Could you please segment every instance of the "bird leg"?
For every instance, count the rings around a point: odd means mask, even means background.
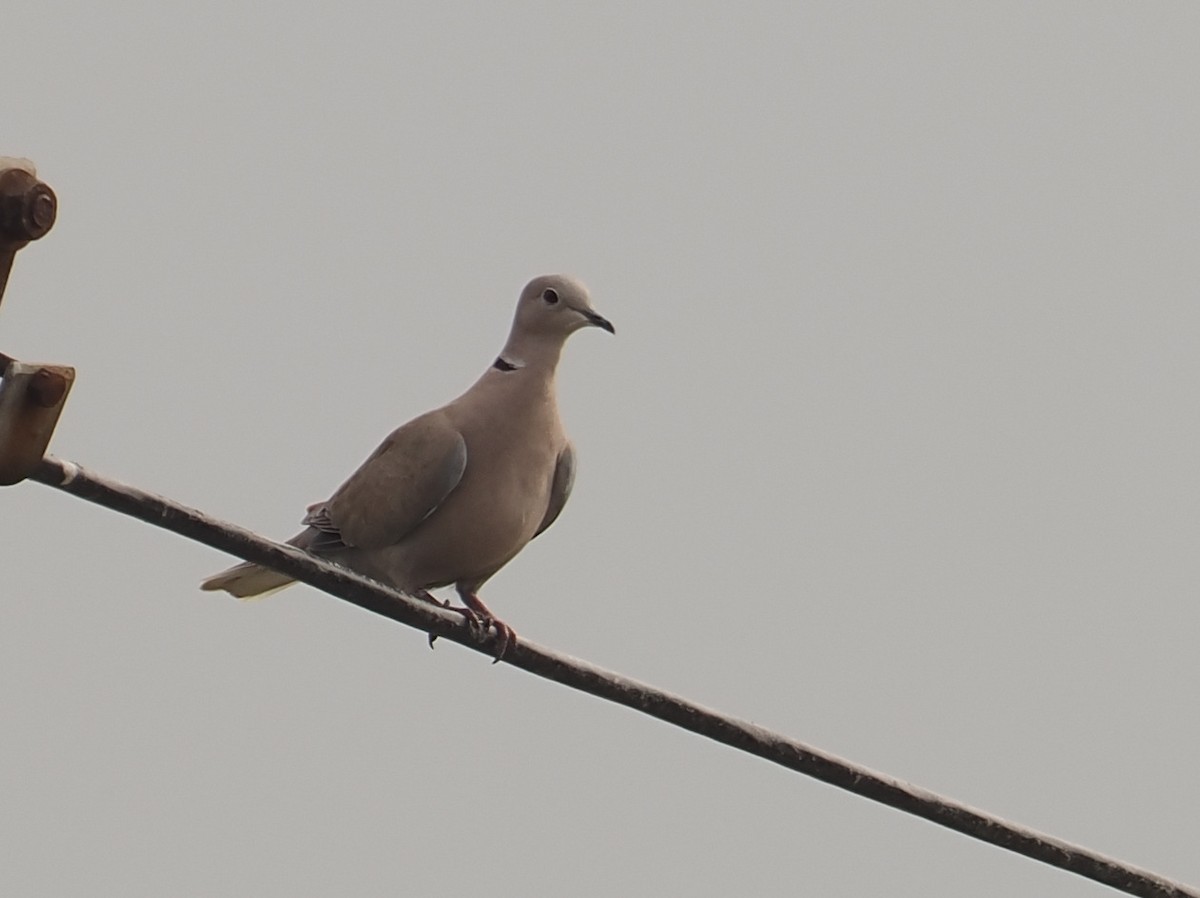
[[[468,607],[458,607],[451,605],[449,601],[441,601],[437,599],[427,590],[421,589],[410,593],[416,598],[442,608],[462,614],[466,620],[473,635],[480,639],[487,633],[487,627],[483,622],[480,615]],[[431,650],[438,637],[435,633],[428,633],[428,642]]]
[[[497,663],[504,658],[508,651],[517,641],[516,633],[509,625],[496,618],[478,596],[470,590],[457,586],[457,591],[465,605],[464,614],[473,615],[482,626],[481,638],[487,634],[489,627],[494,627],[496,631],[496,649],[493,663]]]
[[[415,598],[443,608],[450,608],[449,602],[436,599],[431,593],[424,589],[419,589],[411,593]]]
[[[425,589],[420,589],[412,592],[413,596],[418,599],[434,605],[438,607],[448,609],[451,607],[449,601],[441,601],[437,599]],[[438,636],[433,633],[428,633],[428,643],[430,648],[434,649],[434,644]]]

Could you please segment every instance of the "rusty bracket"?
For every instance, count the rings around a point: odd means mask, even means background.
[[[24,363],[0,353],[0,485],[10,485],[25,479],[35,468],[44,455],[75,377],[74,369],[67,366]],[[34,167],[26,160],[0,157],[0,302],[3,296],[17,251],[48,233],[56,219],[57,203],[53,189],[37,179]]]
[[[12,485],[25,479],[43,458],[75,377],[75,370],[69,366],[28,364],[0,355],[0,363],[4,363],[4,375],[0,382],[0,485]]]
[[[57,207],[56,196],[51,188],[37,179],[34,168],[29,161],[0,157],[0,301],[3,296],[16,251],[47,233],[55,223]]]

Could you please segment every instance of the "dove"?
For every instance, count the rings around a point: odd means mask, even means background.
[[[495,658],[500,661],[516,641],[515,630],[494,616],[477,594],[483,585],[559,517],[572,491],[577,457],[561,423],[556,396],[556,370],[568,336],[590,326],[615,333],[614,325],[594,310],[586,287],[566,275],[543,275],[529,282],[520,294],[509,335],[497,359],[467,391],[444,406],[422,414],[392,432],[328,500],[308,506],[301,532],[287,542],[414,596],[461,613],[480,637],[496,628]],[[201,590],[223,590],[239,598],[250,598],[291,585],[292,577],[246,561],[203,580]],[[428,590],[453,585],[463,604],[460,608],[435,600]]]

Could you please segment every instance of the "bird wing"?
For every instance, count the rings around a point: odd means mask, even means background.
[[[464,438],[439,411],[425,414],[407,423],[388,436],[364,463],[327,501],[310,507],[303,522],[314,530],[310,547],[315,552],[351,547],[371,549],[393,545],[403,539],[426,518],[434,512],[459,484],[467,465],[467,450]]]
[[[552,482],[550,499],[543,519],[534,535],[535,538],[553,524],[565,506],[572,490],[575,476],[576,459],[573,445],[569,441],[558,456]]]

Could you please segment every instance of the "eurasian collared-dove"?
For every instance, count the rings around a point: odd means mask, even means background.
[[[311,505],[302,523],[308,526],[288,542],[430,602],[429,589],[454,584],[465,607],[457,609],[482,632],[495,625],[498,660],[515,640],[513,628],[495,618],[476,594],[482,585],[560,515],[572,489],[575,464],[574,450],[563,430],[556,403],[555,372],[567,336],[588,325],[614,332],[610,322],[593,310],[586,287],[570,277],[551,275],[534,278],[521,292],[508,341],[494,363],[470,389],[449,404],[421,415],[394,431],[327,501]],[[294,582],[288,576],[251,563],[242,563],[202,581],[202,590],[224,590],[243,599],[278,589]]]

